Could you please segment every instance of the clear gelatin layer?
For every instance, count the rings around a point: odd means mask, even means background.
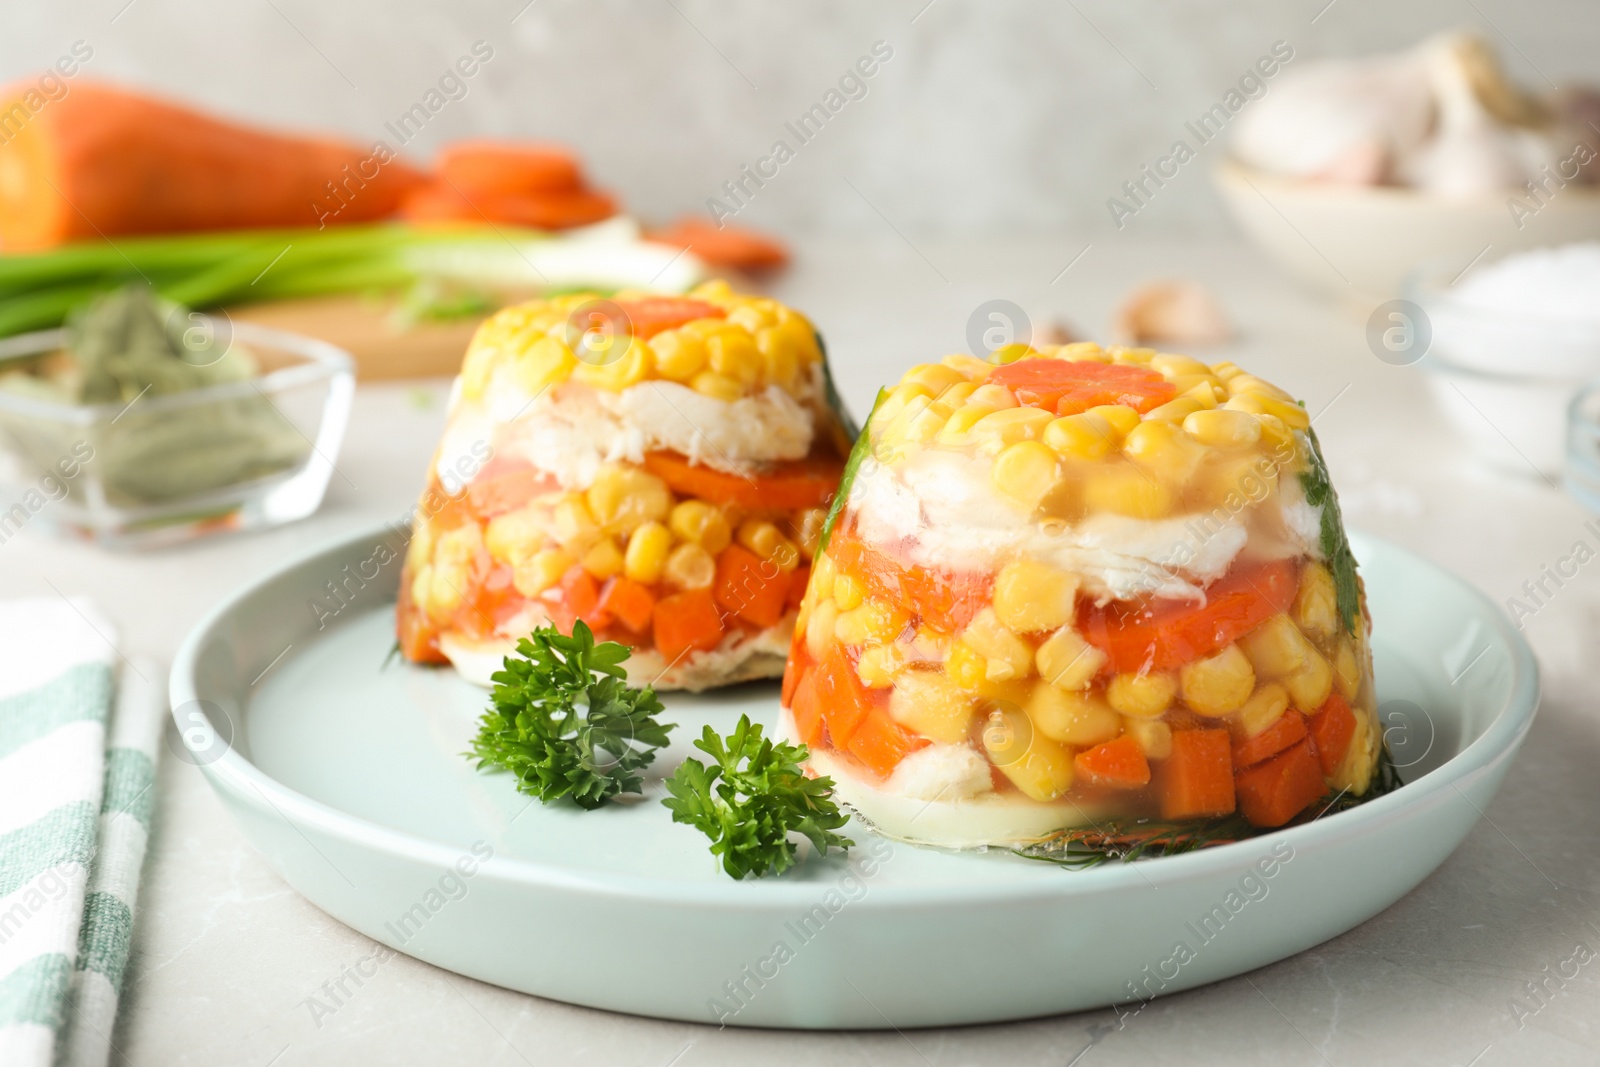
[[[601,638],[631,645],[630,676],[661,688],[697,689],[781,673],[812,553],[842,470],[847,439],[832,403],[818,339],[803,316],[771,300],[735,294],[723,283],[709,283],[685,297],[577,294],[510,307],[484,322],[471,344],[453,394],[448,424],[414,520],[397,615],[402,652],[414,662],[449,662],[483,685],[520,636],[551,622],[566,632],[580,618]]]
[[[1374,780],[1380,747],[1363,595],[1307,413],[1287,393],[1229,363],[1208,365],[1184,356],[1077,344],[1040,350],[1011,347],[998,365],[962,355],[914,368],[881,396],[850,462],[802,602],[783,690],[786,728],[812,748],[812,770],[834,776],[840,796],[892,837],[959,847],[1026,844],[1070,828],[1202,823],[1238,815],[1255,827],[1281,826],[1340,794],[1361,796]]]

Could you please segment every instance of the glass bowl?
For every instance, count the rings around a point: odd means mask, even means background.
[[[73,405],[0,390],[0,545],[26,527],[40,527],[110,545],[142,548],[174,543],[215,532],[278,526],[311,515],[322,501],[346,427],[354,387],[353,358],[325,341],[247,323],[228,324],[232,342],[246,346],[262,367],[257,378],[121,403]],[[65,340],[64,330],[47,330],[0,340],[0,363],[61,350]]]

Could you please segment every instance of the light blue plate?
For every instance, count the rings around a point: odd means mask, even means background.
[[[446,672],[389,661],[398,560],[377,568],[396,535],[381,528],[297,560],[227,599],[188,638],[172,669],[173,711],[191,752],[248,837],[290,885],[333,916],[384,944],[464,975],[545,997],[625,1012],[735,1025],[822,1028],[900,1028],[985,1022],[1077,1010],[1189,988],[1274,962],[1348,930],[1398,900],[1446,859],[1486,808],[1530,725],[1538,698],[1537,666],[1528,647],[1488,599],[1421,559],[1378,540],[1354,539],[1370,598],[1382,714],[1409,784],[1391,795],[1316,823],[1193,854],[1072,871],[1002,853],[954,854],[889,843],[854,825],[852,859],[812,860],[783,877],[735,883],[720,872],[697,831],[670,822],[660,783],[708,721],[726,731],[742,710],[770,725],[777,711],[777,684],[754,684],[707,696],[669,695],[668,714],[680,724],[641,800],[590,813],[529,802],[504,775],[477,773],[462,755],[487,695]],[[330,620],[329,581],[342,585],[346,605]]]

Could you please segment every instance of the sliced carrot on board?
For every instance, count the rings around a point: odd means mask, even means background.
[[[650,452],[644,456],[644,468],[666,482],[678,495],[694,497],[716,504],[733,504],[752,509],[788,510],[823,506],[831,500],[843,471],[843,461],[829,455],[773,464],[748,477],[692,463],[681,454],[670,452]]]
[[[1179,819],[1225,815],[1235,810],[1235,790],[1228,731],[1219,729],[1176,730],[1172,736],[1172,753],[1163,763],[1159,782],[1162,818]]]
[[[719,226],[697,216],[685,216],[666,228],[647,232],[644,239],[689,252],[709,264],[757,272],[777,269],[787,265],[789,250],[781,243],[752,230],[724,225]]]
[[[687,297],[665,296],[656,297],[652,296],[633,300],[622,300],[614,302],[628,317],[634,335],[647,339],[666,330],[675,328],[697,320],[711,318],[726,318],[725,309],[704,301]]]
[[[487,520],[527,505],[534,497],[560,489],[559,482],[525,461],[504,459],[497,457],[483,467],[467,488],[468,505],[480,519]]]
[[[1318,759],[1309,740],[1303,741],[1264,762],[1240,771],[1237,777],[1238,809],[1255,827],[1280,827],[1325,795],[1326,787]]]
[[[834,645],[818,665],[818,696],[831,743],[836,749],[846,749],[855,732],[872,709],[872,701],[866,688],[860,681],[855,666],[842,646]]]
[[[1010,389],[1021,404],[1051,410],[1061,415],[1078,413],[1100,405],[1125,405],[1143,413],[1176,397],[1176,387],[1156,372],[1138,366],[1052,359],[1024,359],[999,367],[986,380],[1003,385]]]
[[[1166,600],[1141,603],[1129,608],[1116,602],[1084,611],[1080,626],[1087,640],[1108,654],[1112,671],[1134,673],[1147,669],[1170,670],[1223,648],[1292,604],[1298,585],[1298,570],[1294,561],[1280,560],[1263,564],[1237,565],[1205,590],[1205,604]]]
[[[1151,775],[1149,763],[1142,748],[1133,737],[1122,736],[1078,753],[1074,760],[1077,773],[1097,784],[1118,788],[1141,788],[1149,783]]]
[[[907,755],[930,744],[927,740],[906,731],[882,709],[874,708],[868,713],[852,735],[847,747],[848,751],[882,778],[887,778]]]
[[[1256,735],[1246,738],[1235,738],[1233,744],[1233,761],[1235,766],[1241,768],[1251,766],[1279,753],[1307,736],[1306,720],[1297,709],[1289,708],[1273,723]]]
[[[599,608],[613,616],[634,632],[643,633],[648,627],[657,599],[647,586],[623,576],[617,576],[608,580],[601,591],[598,604]]]
[[[656,604],[653,615],[653,636],[657,651],[671,664],[692,650],[708,651],[717,647],[722,640],[723,628],[722,616],[709,589],[686,591],[663,598]]]
[[[863,581],[873,597],[904,608],[908,613],[942,632],[953,633],[965,628],[992,598],[993,576],[990,571],[954,572],[921,568],[898,560],[857,538],[854,533],[835,530],[827,551],[837,570]]]
[[[1333,693],[1309,723],[1309,730],[1314,742],[1323,775],[1331,775],[1343,759],[1348,750],[1356,728],[1355,717],[1348,704],[1339,694]]]
[[[764,560],[738,544],[727,546],[717,557],[713,588],[717,602],[731,614],[761,629],[776,625],[785,614],[789,577],[772,561]]]
[[[822,740],[823,716],[818,680],[819,672],[814,669],[803,669],[798,672],[800,678],[790,698],[785,701],[791,712],[799,739],[808,746],[815,748]]]
[[[580,165],[572,153],[563,146],[545,143],[501,141],[475,139],[455,142],[444,146],[437,155],[436,168],[442,181],[470,195],[509,196],[572,191],[581,188],[583,183]]]

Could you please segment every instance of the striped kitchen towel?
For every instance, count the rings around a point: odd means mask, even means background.
[[[158,668],[148,661],[122,661],[114,649],[114,628],[85,601],[57,599],[0,602],[0,1064],[33,1067],[106,1064],[132,928],[133,911],[151,812],[157,740],[164,710]]]

